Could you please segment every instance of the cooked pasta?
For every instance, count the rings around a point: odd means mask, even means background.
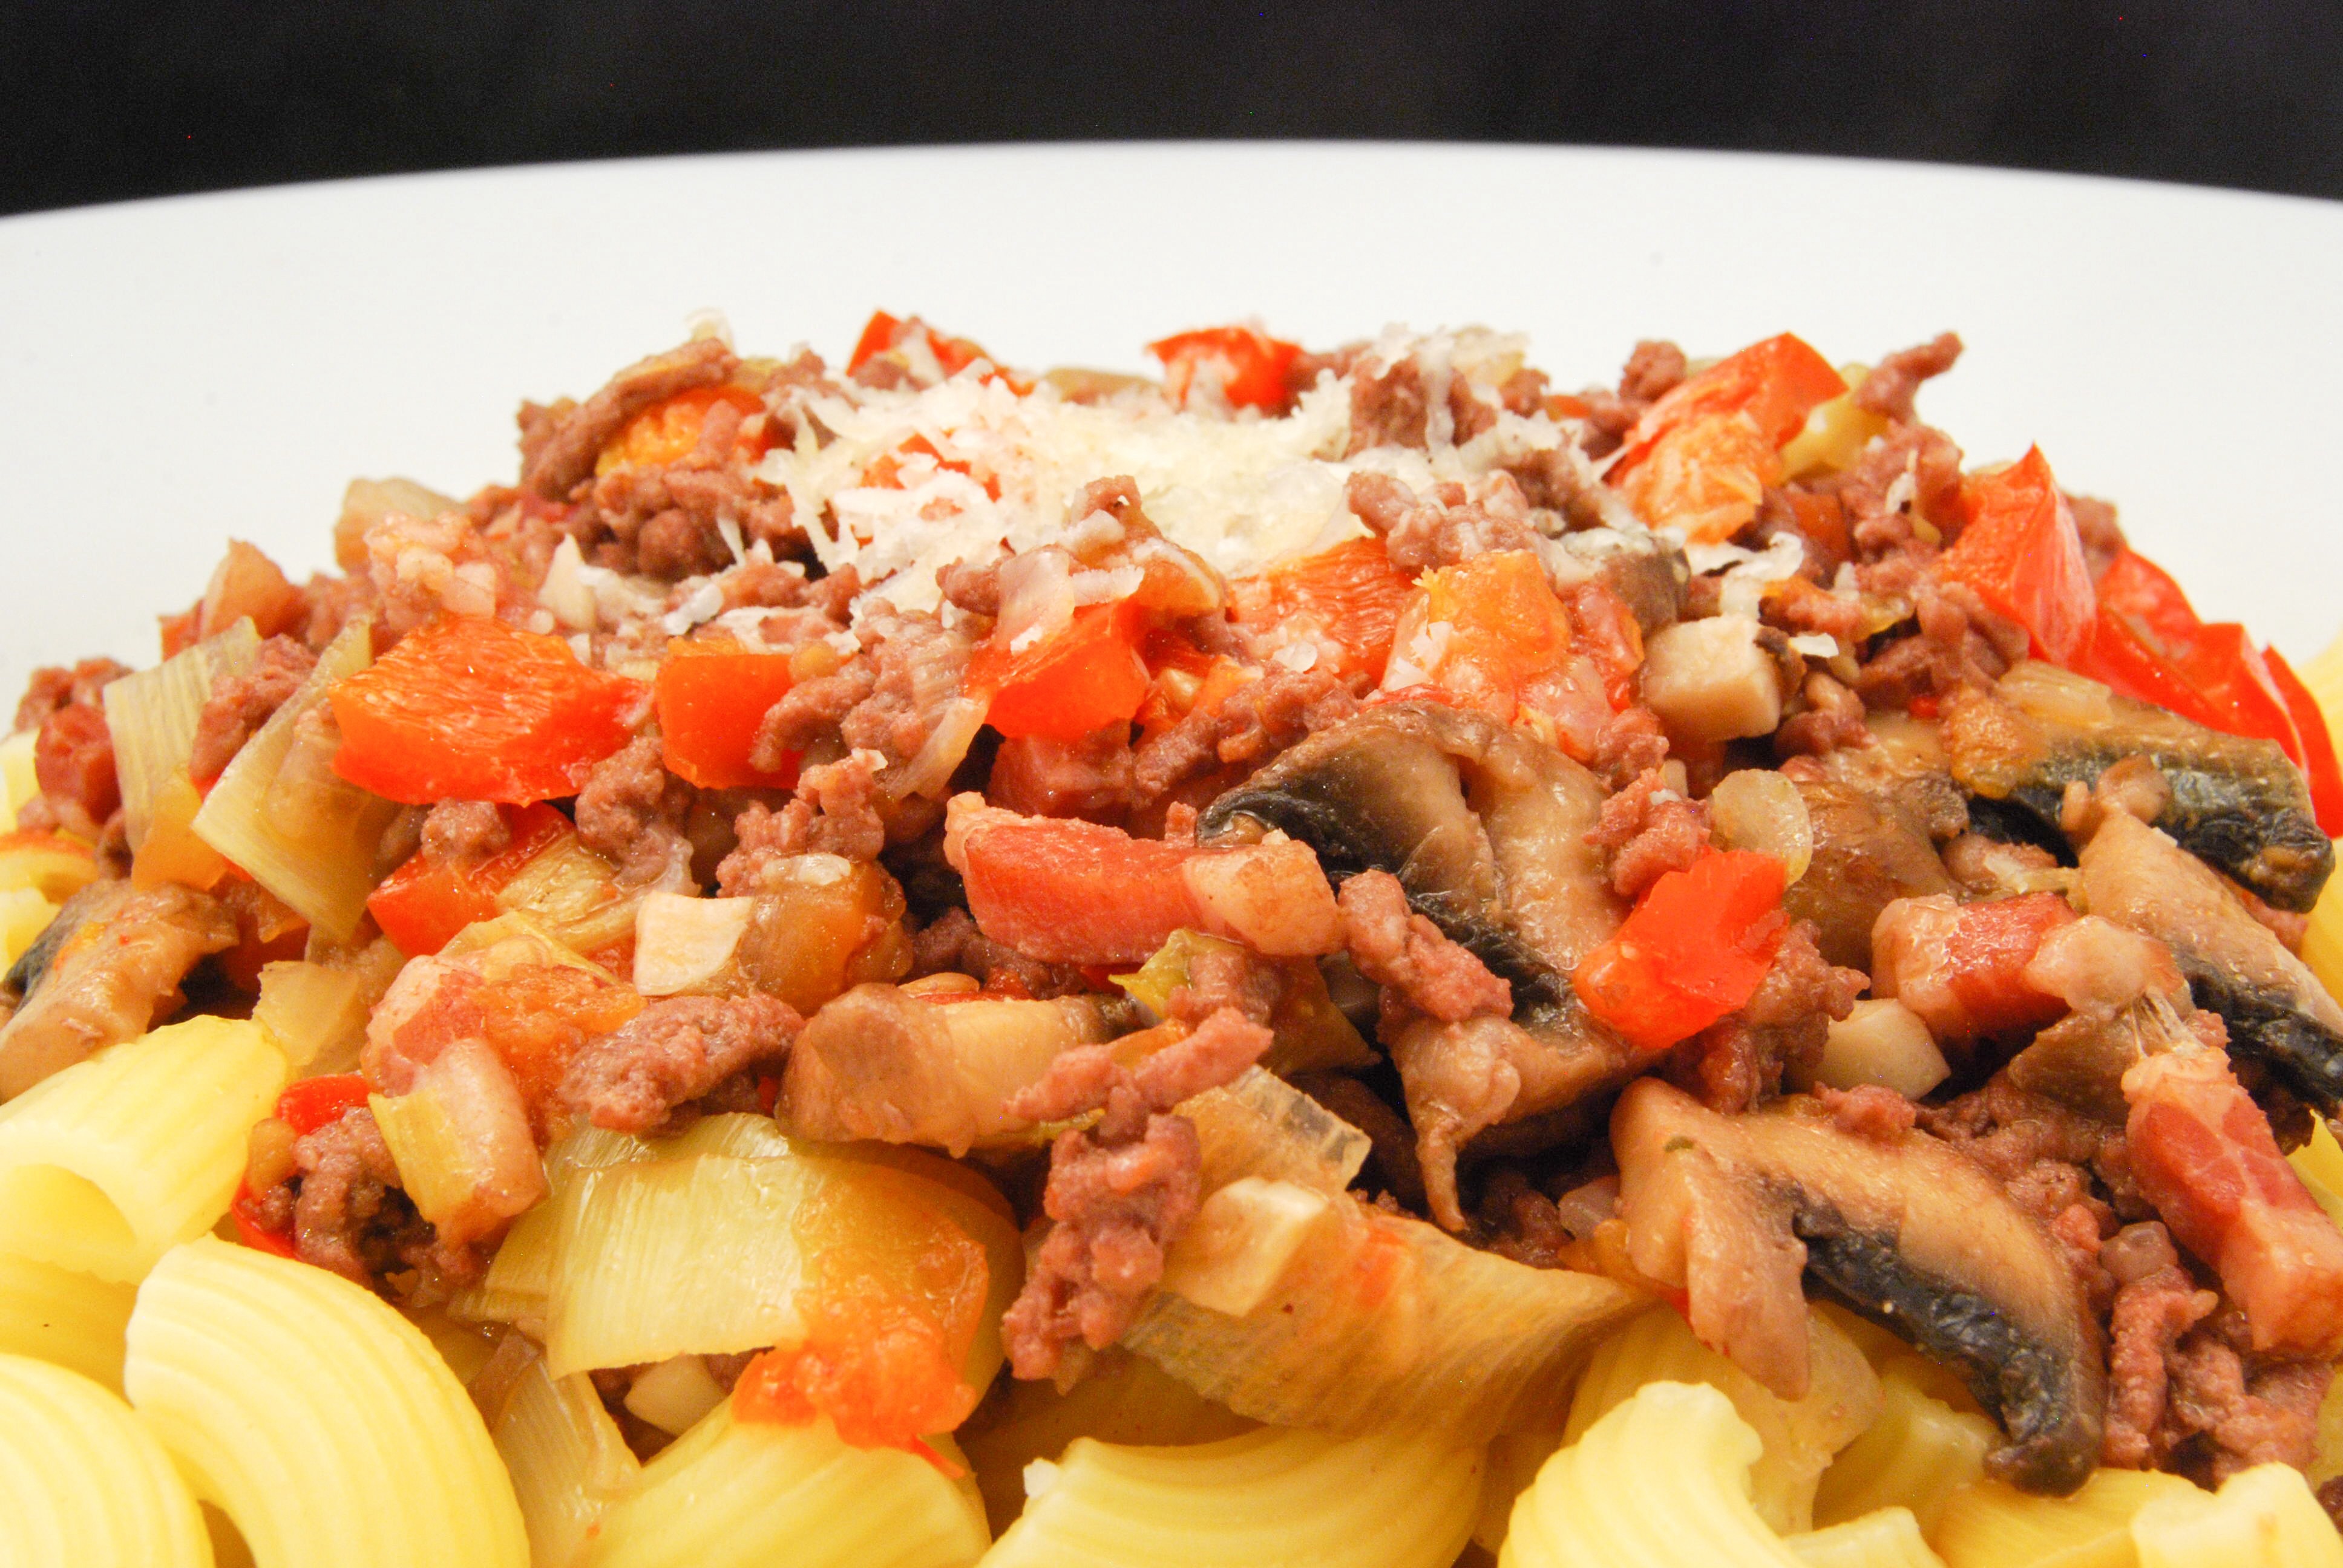
[[[2168,1491],[2145,1503],[2130,1522],[2139,1568],[2343,1568],[2343,1541],[2297,1469],[2274,1462],[2232,1475],[2215,1495]]]
[[[329,1272],[206,1238],[173,1249],[146,1279],[128,1327],[125,1387],[132,1404],[206,1499],[220,1505],[249,1543],[258,1568],[526,1568],[528,1547],[511,1485],[476,1408],[427,1340],[387,1303]]]
[[[1750,1503],[1749,1470],[1762,1453],[1762,1442],[1722,1392],[1704,1384],[1661,1382],[1647,1385],[1594,1423],[1577,1442],[1555,1453],[1516,1503],[1499,1562],[1503,1568],[1792,1568],[1801,1561],[1761,1519]]]
[[[1785,1536],[1812,1529],[1815,1486],[1831,1459],[1877,1420],[1883,1404],[1878,1379],[1854,1342],[1820,1313],[1810,1314],[1809,1342],[1812,1386],[1805,1398],[1787,1402],[1769,1392],[1725,1357],[1701,1344],[1678,1313],[1664,1306],[1648,1311],[1604,1343],[1588,1365],[1572,1402],[1564,1442],[1575,1442],[1604,1414],[1652,1382],[1708,1383],[1725,1394],[1765,1446],[1750,1473],[1752,1504],[1770,1528]]]
[[[794,1426],[737,1422],[728,1402],[644,1466],[639,1483],[607,1508],[579,1568],[758,1568],[785,1561],[795,1568],[968,1568],[982,1555],[989,1540],[981,1503],[970,1481],[947,1479],[945,1470],[964,1470],[949,1438],[930,1439],[934,1459],[890,1448],[855,1448],[840,1441],[826,1419]]]
[[[1999,1438],[1992,1422],[1975,1413],[1956,1410],[1946,1400],[1924,1391],[1928,1373],[1907,1355],[1891,1362],[1880,1374],[1881,1408],[1877,1418],[1845,1449],[1824,1473],[1815,1494],[1815,1519],[1822,1525],[1837,1524],[1888,1507],[1907,1507],[1917,1516],[1924,1533],[1932,1533],[1942,1510],[1959,1487],[1982,1476],[1985,1456]]]
[[[1129,1447],[1077,1438],[1058,1462],[1038,1462],[1027,1471],[1029,1501],[1018,1521],[984,1558],[985,1568],[1179,1568],[1200,1563],[1246,1564],[1251,1568],[1446,1568],[1469,1539],[1481,1481],[1481,1452],[1401,1431],[1353,1438],[1294,1430],[1265,1428],[1215,1442],[1178,1447]]]
[[[196,1503],[157,1441],[116,1395],[70,1371],[38,1361],[0,1352],[0,1543],[10,1568],[212,1568],[213,1553]]]
[[[0,1354],[37,1358],[67,1368],[119,1393],[121,1387],[125,1331],[133,1305],[135,1288],[34,1259],[0,1252]]]
[[[1947,1568],[1924,1539],[1916,1517],[1907,1508],[1884,1509],[1818,1532],[1790,1537],[1784,1544],[1809,1568]]]
[[[135,1283],[170,1247],[206,1233],[225,1215],[245,1164],[247,1134],[287,1081],[287,1063],[261,1030],[249,1022],[205,1016],[162,1028],[55,1073],[0,1109],[0,1225],[12,1250],[109,1280]]]
[[[1985,1481],[1961,1487],[1946,1502],[1934,1540],[1948,1568],[2132,1568],[2137,1560],[2130,1523],[2146,1504],[2165,1495],[2199,1496],[2192,1483],[2169,1474],[2108,1468],[2097,1472],[2075,1495],[2062,1500],[2028,1496],[1997,1482]]]

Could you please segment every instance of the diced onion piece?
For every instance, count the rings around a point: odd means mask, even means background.
[[[554,1379],[539,1358],[524,1370],[492,1431],[495,1444],[511,1478],[535,1564],[572,1564],[594,1533],[606,1507],[637,1483],[642,1469],[587,1376]]]
[[[884,770],[879,779],[881,789],[894,799],[915,795],[939,799],[949,787],[950,779],[982,729],[988,708],[984,701],[960,696],[945,703],[930,733],[918,753],[901,766]]]
[[[1198,1306],[1242,1318],[1267,1297],[1332,1201],[1323,1193],[1289,1182],[1247,1177],[1228,1184],[1206,1199],[1167,1257],[1161,1284]]]
[[[1778,668],[1758,642],[1760,625],[1748,617],[1724,615],[1674,624],[1654,634],[1646,642],[1642,695],[1673,739],[1699,745],[1771,733],[1781,722],[1783,696]]]
[[[304,683],[238,753],[212,789],[193,825],[196,834],[332,939],[343,941],[354,932],[378,875],[375,862],[383,834],[399,807],[360,790],[320,802],[317,813],[292,826],[269,815],[270,793],[281,766],[294,748],[306,715],[321,705],[333,685],[371,663],[370,626],[363,618],[353,622],[328,646]]]
[[[105,687],[102,698],[115,751],[128,840],[134,851],[143,846],[153,818],[156,798],[174,775],[186,772],[201,711],[217,678],[242,674],[256,658],[259,638],[250,619],[241,618],[226,629],[148,669],[121,678]]]
[[[1800,431],[1781,447],[1779,454],[1785,476],[1793,480],[1814,474],[1850,468],[1872,438],[1886,432],[1891,426],[1887,417],[1861,408],[1854,396],[1870,372],[1858,363],[1840,367],[1840,373],[1851,390],[1814,407]]]
[[[396,1097],[369,1096],[369,1104],[410,1201],[446,1241],[460,1243],[492,1233],[506,1221],[528,1210],[546,1194],[545,1177],[518,1089],[501,1058],[483,1041],[465,1040],[454,1042],[417,1070],[410,1091]]]
[[[36,728],[15,732],[0,742],[0,831],[15,831],[17,826],[16,814],[22,807],[40,793],[34,758],[38,731]]]
[[[1950,1068],[1924,1021],[1908,1006],[1892,998],[1858,1000],[1847,1019],[1832,1022],[1815,1081],[1843,1091],[1867,1083],[1885,1087],[1916,1101],[1950,1076]]]
[[[362,571],[368,563],[364,534],[388,516],[398,515],[427,522],[460,503],[409,479],[394,477],[379,480],[354,478],[346,488],[341,509],[334,528],[336,563],[346,571]]]
[[[1728,848],[1749,849],[1771,855],[1785,865],[1785,886],[1795,884],[1811,864],[1814,839],[1809,812],[1796,786],[1784,774],[1768,769],[1745,769],[1730,773],[1715,787],[1708,799],[1715,832]]]
[[[252,1014],[297,1070],[323,1072],[346,1070],[356,1063],[368,1018],[367,978],[357,970],[298,960],[278,960],[262,966],[260,991]]]
[[[727,969],[756,909],[752,898],[705,898],[659,892],[645,896],[636,912],[633,981],[637,990],[647,996],[664,996],[689,990],[713,980]]]
[[[699,1355],[682,1354],[655,1365],[636,1378],[623,1402],[630,1413],[669,1435],[679,1435],[699,1421],[725,1399],[725,1392],[708,1371],[704,1361]]]
[[[204,801],[183,767],[167,779],[153,797],[147,830],[133,859],[131,879],[134,886],[144,890],[174,882],[203,891],[214,888],[229,869],[226,859],[195,834],[191,826]]]

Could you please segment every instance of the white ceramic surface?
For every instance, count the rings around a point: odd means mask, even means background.
[[[1876,163],[1606,150],[1285,145],[1028,147],[734,156],[397,178],[154,202],[0,220],[0,680],[11,697],[30,665],[96,651],[151,662],[155,613],[189,603],[232,533],[303,571],[329,562],[328,528],[348,476],[406,474],[457,494],[514,472],[512,412],[522,396],[586,395],[614,367],[680,338],[692,311],[720,307],[745,350],[776,352],[800,339],[840,357],[873,306],[922,313],[1022,364],[1141,365],[1149,337],[1249,314],[1316,346],[1371,334],[1390,320],[1527,328],[1535,360],[1566,387],[1609,380],[1636,337],[1666,335],[1704,354],[1794,328],[1836,357],[1865,357],[1956,327],[1970,352],[1923,405],[1977,459],[2014,456],[2038,440],[2068,487],[2117,498],[2135,539],[2177,572],[2207,616],[2241,618],[2300,659],[2343,624],[2343,493],[2333,473],[2343,347],[2343,205],[2174,187]]]

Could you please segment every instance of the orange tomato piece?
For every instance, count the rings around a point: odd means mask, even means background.
[[[631,987],[611,983],[586,970],[564,965],[520,965],[499,979],[484,981],[470,998],[481,1013],[483,1037],[509,1069],[528,1109],[534,1129],[542,1136],[550,1132],[559,1119],[559,1087],[571,1060],[587,1040],[614,1031],[641,1011],[645,1001]]]
[[[1013,652],[999,637],[979,648],[968,666],[963,689],[989,699],[987,721],[1004,737],[1074,740],[1111,723],[1131,721],[1148,695],[1150,674],[1138,648],[1141,632],[1136,611],[1121,601],[1079,607],[1066,626],[1021,652]]]
[[[787,693],[793,683],[791,660],[788,654],[753,650],[734,640],[708,638],[670,642],[656,678],[654,691],[667,769],[701,788],[789,787],[796,781],[796,763],[771,771],[756,768],[749,759],[755,737],[765,713]]]
[[[1594,1016],[1642,1050],[1654,1052],[1695,1033],[1747,1002],[1771,964],[1782,934],[1783,868],[1776,859],[1754,851],[1705,851],[1689,869],[1664,874],[1613,936],[1582,960],[1571,978],[1574,989]]]
[[[1628,435],[1610,470],[1613,482],[1641,463],[1666,431],[1709,416],[1737,413],[1748,415],[1763,442],[1775,450],[1797,434],[1815,407],[1846,392],[1845,379],[1817,351],[1793,334],[1785,333],[1750,346],[1684,381],[1647,408]]]
[[[1361,538],[1230,584],[1232,618],[1252,628],[1288,626],[1332,642],[1341,651],[1340,674],[1363,673],[1381,681],[1399,618],[1414,588],[1413,578],[1391,563],[1382,539]]]
[[[1486,555],[1424,574],[1398,618],[1383,683],[1386,693],[1429,689],[1443,699],[1513,722],[1526,685],[1570,662],[1574,651],[1571,622],[1536,557],[1526,550]]]
[[[1779,483],[1784,474],[1778,455],[1750,414],[1736,411],[1697,416],[1669,427],[1653,442],[1645,458],[1615,483],[1647,526],[1680,528],[1692,543],[1723,543],[1754,520],[1765,487]]]
[[[602,449],[596,460],[598,477],[624,468],[666,467],[689,456],[699,447],[709,410],[720,401],[739,409],[744,417],[766,411],[761,398],[746,388],[729,386],[694,387],[674,395],[638,413]],[[771,444],[769,437],[761,427],[755,435],[744,432],[736,439],[735,454],[749,461],[760,457]]]
[[[456,798],[520,805],[575,793],[595,764],[623,748],[632,735],[626,719],[641,697],[640,683],[582,665],[561,638],[522,631],[491,619],[445,616],[407,635],[389,654],[334,687],[328,696],[344,740],[334,761],[339,776],[390,799],[422,805]]]

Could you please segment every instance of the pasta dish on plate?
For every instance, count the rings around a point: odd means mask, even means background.
[[[1958,337],[1838,365],[1787,333],[1710,361],[1645,341],[1614,384],[1567,392],[1500,331],[1398,329],[1322,353],[1241,324],[1155,342],[1161,376],[1011,368],[967,338],[880,312],[845,360],[743,356],[717,322],[590,395],[521,407],[518,477],[458,500],[403,478],[353,481],[332,534],[337,569],[300,581],[236,540],[143,669],[96,658],[37,672],[0,753],[0,1542],[31,1563],[950,1568],[1041,1565],[2343,1565],[2343,895],[2328,887],[2343,815],[2343,645],[2302,670],[2188,598],[2037,449],[1976,461],[1915,408]]]

